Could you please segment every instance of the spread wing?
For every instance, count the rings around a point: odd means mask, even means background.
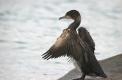
[[[84,43],[88,44],[89,47],[94,54],[95,46],[95,45],[94,41],[90,35],[90,34],[84,27],[80,27],[78,30],[79,35],[81,39],[82,39]]]
[[[43,57],[41,58],[47,59],[47,60],[51,58],[57,58],[63,56],[70,56],[70,54],[72,50],[72,43],[71,45],[72,40],[70,32],[68,30],[64,30],[60,37],[59,38],[58,37],[56,41],[49,50],[42,55]]]

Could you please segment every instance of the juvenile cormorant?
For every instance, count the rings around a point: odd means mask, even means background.
[[[65,16],[58,18],[61,19],[72,19],[75,21],[69,25],[68,28],[64,29],[62,34],[58,37],[56,41],[48,51],[42,55],[44,59],[48,59],[46,60],[53,58],[57,58],[61,56],[67,56],[74,59],[77,63],[82,73],[82,76],[80,78],[76,79],[73,80],[84,80],[86,75],[93,75],[102,77],[106,78],[107,77],[105,73],[103,71],[94,54],[95,46],[95,44],[92,38],[89,33],[84,27],[80,27],[78,30],[78,34],[76,30],[80,24],[81,20],[81,17],[79,12],[75,10],[72,10],[68,11],[65,15]]]

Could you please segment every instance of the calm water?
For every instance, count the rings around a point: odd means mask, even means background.
[[[0,80],[55,80],[62,76],[66,73],[73,68],[73,67],[72,63],[68,63],[66,58],[61,58],[53,60],[46,61],[42,59],[41,58],[41,54],[48,50],[50,46],[51,46],[62,31],[62,30],[68,26],[69,22],[65,21],[59,21],[58,19],[59,17],[65,15],[63,14],[69,10],[74,9],[79,10],[82,15],[82,22],[81,26],[83,26],[87,28],[95,41],[96,45],[96,55],[98,59],[104,59],[121,53],[122,51],[122,1],[120,0],[104,0],[100,1],[96,0],[0,0]]]

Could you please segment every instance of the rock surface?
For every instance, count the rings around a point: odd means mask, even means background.
[[[100,61],[99,61],[105,73],[107,74],[108,78],[105,79],[101,78],[103,79],[99,78],[95,78],[87,76],[85,79],[86,80],[122,80],[122,54],[116,56]],[[81,76],[81,73],[76,69],[74,69],[70,71],[69,72],[59,79],[57,80],[71,80],[75,78],[77,78]]]

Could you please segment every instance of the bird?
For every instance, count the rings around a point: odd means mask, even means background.
[[[61,34],[56,40],[52,46],[50,47],[48,51],[46,51],[43,55],[42,53],[42,58],[48,60],[53,58],[57,58],[62,56],[66,56],[70,58],[73,58],[76,62],[80,69],[82,73],[80,78],[72,79],[75,80],[85,80],[85,78],[87,75],[90,76],[97,76],[105,78],[107,78],[107,76],[104,72],[101,66],[97,60],[94,53],[95,47],[95,43],[87,29],[83,27],[79,27],[79,26],[81,22],[81,16],[79,12],[80,11],[75,10],[71,10],[67,12],[66,12],[64,16],[60,17],[59,20],[64,19],[72,19],[73,21],[67,28],[63,30]]]

